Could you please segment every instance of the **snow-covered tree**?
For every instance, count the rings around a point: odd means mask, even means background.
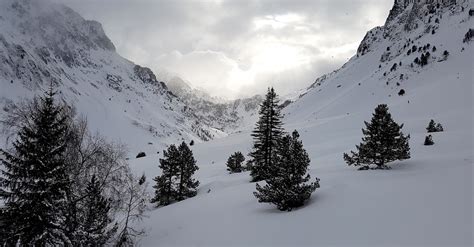
[[[377,169],[386,169],[390,168],[386,164],[395,160],[402,160],[410,158],[409,140],[410,136],[405,136],[401,131],[403,124],[399,125],[392,119],[391,115],[388,111],[388,107],[384,104],[380,104],[376,108],[370,123],[364,122],[366,126],[366,129],[362,129],[363,134],[362,143],[356,146],[357,152],[351,151],[351,154],[344,153],[343,157],[347,164],[357,166],[363,165],[359,170],[364,170],[368,169],[370,164],[374,164],[377,165]]]
[[[275,204],[279,210],[286,211],[291,211],[292,209],[303,205],[305,201],[309,199],[312,193],[320,186],[318,177],[314,182],[308,184],[310,176],[307,172],[308,165],[310,164],[310,160],[299,138],[299,133],[295,130],[291,135],[284,136],[279,143],[274,164],[269,169],[269,175],[265,180],[266,184],[263,187],[256,183],[256,192],[253,193],[258,199],[259,202],[270,203]]]
[[[278,97],[273,88],[269,88],[265,98],[260,107],[259,114],[259,119],[252,133],[253,141],[254,139],[253,149],[249,155],[252,159],[251,173],[252,181],[260,181],[266,179],[268,176],[268,170],[270,166],[272,166],[279,140],[280,140],[283,134],[282,121],[281,122],[282,117],[280,111]]]
[[[246,160],[244,156],[240,151],[236,152],[229,157],[226,164],[227,166],[227,170],[231,173],[238,173],[243,171],[242,163]]]
[[[37,108],[31,112],[31,119],[20,128],[17,139],[14,143],[14,152],[8,152],[4,150],[0,150],[1,163],[3,164],[2,176],[0,180],[0,196],[5,199],[4,216],[8,230],[8,239],[2,239],[8,245],[14,244],[38,246],[49,246],[71,244],[67,236],[65,227],[67,200],[67,194],[71,184],[67,173],[68,169],[65,160],[67,125],[67,120],[62,113],[63,108],[56,103],[54,98],[55,92],[51,89],[41,98]]]

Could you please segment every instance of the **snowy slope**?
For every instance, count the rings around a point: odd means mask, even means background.
[[[245,132],[231,135],[225,138],[192,146],[200,168],[196,176],[202,182],[197,196],[162,208],[152,209],[144,223],[148,235],[140,242],[144,246],[290,246],[473,246],[473,69],[474,43],[463,43],[464,34],[474,25],[467,12],[474,6],[468,1],[459,1],[454,5],[441,5],[434,13],[425,15],[428,6],[424,1],[419,4],[396,5],[385,26],[373,29],[363,41],[370,48],[362,49],[340,69],[318,80],[298,99],[284,110],[286,130],[298,129],[311,159],[310,176],[321,178],[321,188],[316,191],[306,206],[291,212],[280,212],[273,205],[259,204],[253,194],[255,184],[249,182],[249,173],[228,174],[225,165],[227,157],[235,151],[249,152],[251,145],[250,134]],[[357,171],[343,162],[342,153],[351,150],[360,140],[364,120],[369,120],[376,104],[387,103],[396,122],[404,123],[403,131],[410,134],[411,159],[390,164],[393,170]],[[429,43],[437,47],[426,66],[410,65],[421,52],[409,55],[403,46],[408,43],[422,47]],[[145,173],[149,179],[159,174],[158,163],[159,155],[131,161],[135,173]],[[433,134],[435,146],[423,146],[427,123],[432,118],[444,125],[446,131]],[[439,16],[439,23],[429,22],[429,16]],[[451,53],[445,61],[442,54],[445,49]],[[431,24],[436,29],[435,33],[425,31]],[[401,61],[402,65],[391,71],[391,66]],[[403,96],[397,96],[402,87],[407,93]],[[387,53],[388,46],[391,53],[381,60],[382,55]]]
[[[216,137],[225,136],[223,132],[204,124],[188,107],[169,91],[164,83],[158,81],[152,71],[126,60],[115,52],[115,47],[105,34],[99,22],[85,20],[70,8],[45,1],[21,0],[0,1],[0,104],[2,108],[1,115],[5,114],[15,102],[22,98],[29,98],[45,89],[52,83],[60,92],[63,99],[75,105],[80,113],[88,118],[91,128],[110,138],[126,143],[134,155],[139,151],[155,152],[167,144],[181,140],[205,141]]]

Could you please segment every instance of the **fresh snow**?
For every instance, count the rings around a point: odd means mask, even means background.
[[[363,56],[355,57],[317,86],[312,87],[301,97],[284,109],[286,131],[297,129],[311,158],[310,175],[321,179],[321,188],[316,190],[306,205],[291,212],[279,212],[274,205],[258,203],[253,194],[255,183],[250,183],[249,173],[227,174],[225,162],[234,151],[250,152],[251,139],[249,131],[231,135],[225,138],[198,144],[192,147],[200,169],[195,175],[201,182],[197,196],[168,206],[151,209],[143,223],[147,233],[140,243],[143,246],[402,246],[472,246],[473,242],[473,86],[473,45],[462,43],[463,34],[473,24],[465,12],[453,14],[450,8],[444,15],[436,35],[426,34],[416,40],[422,28],[413,31],[403,38],[412,38],[417,46],[429,43],[437,46],[437,52],[431,54],[438,58],[446,48],[451,54],[446,61],[438,62],[434,59],[425,67],[409,67],[416,55],[406,56],[405,50],[386,63],[381,63],[380,58],[388,45],[394,47],[405,41],[399,37],[373,44],[372,51]],[[404,124],[403,133],[410,134],[411,160],[391,162],[392,170],[379,170],[359,171],[346,165],[341,154],[354,149],[362,136],[363,121],[369,121],[374,108],[381,103],[388,104],[394,120]],[[149,180],[159,174],[159,154],[130,162],[136,174],[145,173]],[[432,133],[435,145],[423,146],[427,125],[431,118],[445,126],[445,132]],[[387,86],[383,72],[390,71],[391,64],[402,61],[402,66],[392,73],[395,78],[402,72],[405,77],[400,86],[395,86],[396,79]],[[396,95],[402,87],[407,93],[403,96]]]
[[[200,182],[198,196],[157,209],[150,203],[146,219],[136,223],[147,231],[138,244],[142,246],[473,246],[473,93],[474,50],[472,43],[461,43],[466,31],[474,25],[467,13],[472,6],[471,1],[461,1],[457,5],[445,8],[435,34],[425,32],[426,23],[420,22],[418,28],[405,33],[401,18],[396,18],[389,24],[391,37],[383,38],[383,28],[372,29],[375,41],[368,40],[371,49],[366,54],[352,57],[342,68],[320,79],[307,89],[300,90],[300,97],[293,97],[294,101],[283,110],[285,127],[288,132],[296,128],[311,159],[309,174],[321,179],[321,188],[317,189],[305,206],[289,212],[279,212],[274,205],[258,203],[252,193],[255,189],[248,173],[228,174],[225,164],[227,158],[236,151],[248,154],[253,143],[247,127],[231,135],[207,126],[198,126],[221,138],[191,146],[200,169],[195,176]],[[130,166],[137,175],[145,174],[149,184],[149,192],[153,193],[153,178],[161,173],[158,167],[163,150],[168,144],[197,138],[191,124],[197,120],[182,116],[183,102],[169,101],[165,94],[154,95],[147,87],[132,80],[134,64],[108,50],[93,50],[89,56],[104,67],[100,70],[70,68],[61,63],[55,64],[56,68],[64,69],[67,73],[60,75],[63,80],[64,98],[76,104],[80,113],[85,113],[92,127],[110,138],[125,142],[130,148]],[[344,163],[342,154],[354,149],[362,136],[363,121],[369,121],[374,108],[381,103],[388,104],[394,120],[404,124],[402,131],[410,135],[411,159],[390,163],[391,170],[358,171]],[[4,106],[11,100],[32,96],[36,91],[26,89],[21,82],[10,83],[10,76],[1,77],[0,103]],[[437,47],[428,65],[422,68],[416,65],[411,69],[410,64],[419,53],[408,55],[403,47],[409,38],[419,47],[428,43]],[[18,43],[33,54],[34,44],[28,42],[30,36],[15,36],[16,31],[0,20],[2,34],[8,43]],[[121,76],[132,89],[117,92],[108,88],[105,80],[107,73]],[[423,146],[427,126],[430,118],[444,125],[444,132],[432,133],[435,145]],[[386,62],[379,61],[387,46],[391,46],[391,54]],[[155,126],[164,135],[154,136],[146,129]],[[138,151],[145,151],[148,156],[138,159],[134,158]],[[443,50],[448,50],[450,54],[446,61],[441,61]],[[402,65],[395,71],[389,71],[393,64],[401,61]],[[0,56],[9,53],[0,42]],[[76,81],[86,82],[74,85],[73,80],[65,78],[66,74]],[[396,95],[402,87],[407,93],[403,96]],[[15,18],[1,11],[4,19]],[[96,89],[89,83],[102,82]],[[405,79],[398,80],[402,73]],[[461,12],[460,4],[466,8]]]

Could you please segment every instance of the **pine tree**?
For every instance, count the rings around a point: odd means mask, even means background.
[[[180,161],[179,160],[179,152],[176,146],[173,144],[168,147],[168,149],[163,151],[164,158],[159,160],[160,164],[159,167],[162,171],[162,175],[158,176],[153,179],[157,184],[152,187],[155,188],[155,195],[151,202],[153,203],[157,203],[158,206],[162,205],[163,206],[170,204],[176,197],[177,191],[175,187],[175,177],[178,171]]]
[[[155,188],[155,196],[151,202],[164,206],[169,204],[174,201],[179,201],[196,195],[199,182],[192,177],[195,171],[199,169],[193,156],[193,154],[186,143],[182,142],[178,148],[174,145],[170,145],[168,149],[164,151],[164,159],[160,159],[160,167],[162,170],[162,175],[154,178],[156,185],[152,186]]]
[[[357,166],[364,164],[359,170],[367,170],[369,164],[376,164],[378,169],[388,169],[387,163],[396,160],[410,159],[409,145],[408,141],[410,137],[409,135],[405,137],[401,131],[403,124],[399,125],[392,119],[391,115],[388,111],[388,107],[384,104],[380,104],[376,108],[370,123],[364,122],[366,126],[366,129],[362,129],[364,136],[362,139],[362,143],[356,146],[358,152],[351,151],[351,155],[344,153],[343,157],[347,164]]]
[[[273,88],[269,88],[265,99],[262,103],[259,112],[259,119],[252,134],[254,140],[253,151],[249,154],[252,159],[253,163],[251,167],[251,173],[252,181],[260,181],[268,178],[268,170],[270,166],[272,166],[279,140],[280,140],[283,134],[282,121],[281,122],[282,117],[280,111],[278,97]]]
[[[227,164],[226,164],[228,168],[226,169],[231,173],[239,173],[243,171],[242,163],[246,160],[245,159],[244,155],[240,152],[235,152],[235,153],[231,155],[228,159]]]
[[[0,149],[1,161],[4,167],[0,181],[0,196],[5,199],[4,212],[6,216],[9,238],[3,241],[12,244],[43,246],[48,245],[68,245],[70,241],[66,236],[64,225],[66,213],[67,192],[70,186],[65,159],[67,120],[63,113],[63,108],[55,103],[53,90],[51,89],[41,98],[37,108],[31,114],[31,122],[22,126],[18,134],[18,138],[13,144],[15,152],[11,153]]]
[[[108,229],[108,226],[112,221],[109,215],[110,209],[111,209],[109,201],[101,194],[101,185],[94,174],[87,186],[85,193],[87,195],[82,206],[80,229],[78,231],[80,245],[87,246],[103,246],[110,239],[117,229],[116,227]]]
[[[271,203],[276,205],[279,210],[285,211],[291,211],[292,209],[303,205],[305,201],[309,199],[311,195],[316,189],[320,187],[318,178],[312,183],[307,183],[310,179],[310,175],[306,173],[310,160],[299,138],[299,133],[295,130],[291,136],[287,135],[282,138],[278,146],[276,161],[274,165],[270,166],[269,171],[270,176],[265,180],[267,185],[261,186],[256,183],[256,192],[253,193],[257,198],[259,202]]]
[[[196,180],[192,177],[199,168],[196,164],[196,160],[194,159],[193,154],[186,143],[182,142],[178,148],[180,157],[179,170],[177,175],[179,179],[179,182],[177,194],[177,200],[180,201],[186,199],[186,198],[195,196],[197,194],[197,190],[196,190],[199,185],[199,181]]]
[[[439,123],[437,123],[436,128],[437,132],[443,132],[444,130],[443,126]]]

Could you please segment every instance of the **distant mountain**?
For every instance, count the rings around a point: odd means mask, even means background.
[[[108,136],[128,144],[131,149],[138,149],[151,143],[162,145],[178,141],[194,139],[204,141],[226,135],[225,131],[230,131],[240,126],[242,118],[237,112],[239,108],[254,110],[258,102],[238,103],[222,105],[210,105],[205,110],[203,104],[198,104],[196,109],[186,97],[183,101],[170,91],[165,83],[158,81],[155,75],[150,69],[133,63],[117,54],[114,45],[104,32],[100,23],[84,19],[73,10],[63,5],[46,1],[24,0],[5,0],[0,2],[0,105],[2,110],[0,116],[13,107],[20,98],[30,98],[34,95],[40,93],[52,84],[59,90],[62,99],[77,106],[79,112],[87,116],[92,128]]]
[[[191,107],[195,114],[201,117],[202,121],[208,125],[228,133],[252,127],[256,120],[258,109],[263,97],[259,95],[256,95],[252,97],[234,100],[226,100],[211,96],[207,93],[201,90],[193,88],[186,82],[182,79],[178,77],[174,77],[167,82],[167,84],[170,91],[177,96],[184,102]]]

